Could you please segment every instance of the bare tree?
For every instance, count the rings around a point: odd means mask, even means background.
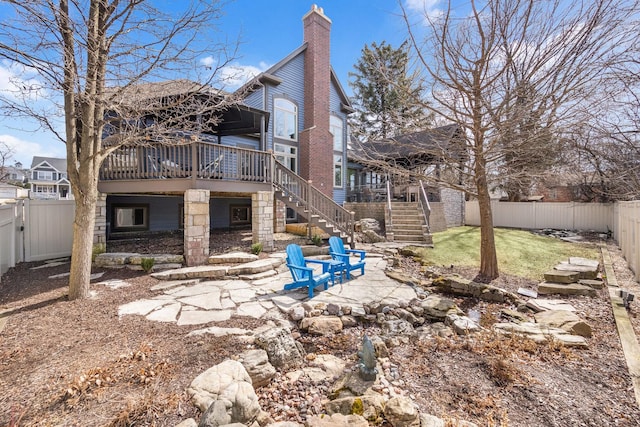
[[[5,182],[9,179],[10,175],[8,169],[9,163],[13,156],[14,151],[5,141],[0,141],[0,182]]]
[[[231,58],[226,55],[226,41],[216,42],[212,37],[221,12],[219,1],[172,2],[172,10],[164,12],[154,7],[154,2],[142,0],[122,2],[116,0],[60,1],[35,0],[29,2],[9,1],[13,16],[4,21],[0,34],[0,56],[11,62],[21,73],[12,98],[4,97],[3,108],[11,114],[30,117],[57,136],[66,146],[68,175],[75,198],[75,216],[69,294],[70,299],[88,297],[99,172],[103,159],[124,144],[141,143],[143,134],[150,130],[144,118],[153,116],[157,119],[150,129],[157,135],[165,134],[171,126],[196,126],[194,118],[208,114],[209,120],[217,120],[213,113],[228,104],[228,99],[213,92],[207,84],[217,70],[206,70],[208,77],[196,76],[198,60],[206,55],[217,57],[216,69],[224,66]],[[174,79],[177,74],[201,83],[189,83],[176,92],[174,87],[154,87],[151,92],[144,83]],[[43,105],[42,96],[52,103]],[[163,119],[172,117],[167,125]],[[58,129],[61,121],[65,130]]]
[[[545,149],[540,144],[548,132],[556,133],[574,125],[578,111],[599,102],[591,96],[593,88],[604,82],[611,67],[624,59],[624,50],[635,37],[630,21],[637,10],[637,1],[595,0],[580,2],[521,0],[490,0],[482,3],[471,0],[469,12],[457,13],[450,6],[437,17],[425,16],[416,25],[405,12],[405,18],[411,34],[413,47],[427,78],[431,83],[432,104],[426,104],[437,116],[462,126],[470,161],[459,165],[459,156],[447,163],[458,170],[455,176],[470,184],[465,190],[479,201],[481,222],[481,257],[480,276],[491,280],[499,275],[493,230],[490,190],[508,175],[516,179],[520,171],[508,166],[510,161],[526,158],[526,153],[538,149],[545,158]],[[429,176],[438,184],[460,187],[460,181],[453,182]],[[425,21],[427,36],[419,37],[425,30],[421,26]],[[527,174],[540,173],[532,169]],[[525,123],[533,125],[527,130]]]

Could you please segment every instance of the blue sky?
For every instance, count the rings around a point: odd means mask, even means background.
[[[239,36],[242,41],[237,59],[233,61],[234,72],[247,75],[261,71],[276,63],[302,44],[302,16],[309,11],[314,1],[294,0],[235,0],[226,4],[220,28],[232,41]],[[348,74],[356,63],[365,44],[385,41],[396,47],[406,38],[407,30],[401,15],[401,10],[397,0],[315,0],[318,5],[332,21],[331,38],[331,62],[345,90],[350,94]],[[0,123],[0,139],[14,148],[13,160],[22,162],[24,167],[29,167],[33,156],[65,157],[65,147],[52,135],[45,132],[33,132],[34,124],[13,119],[2,119]],[[437,11],[440,0],[402,0],[406,8],[417,16],[422,10]],[[0,62],[0,91],[7,87],[12,74],[9,64]]]

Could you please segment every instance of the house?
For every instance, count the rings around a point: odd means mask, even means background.
[[[352,148],[349,153],[347,198],[350,203],[345,207],[356,212],[356,219],[362,216],[361,211],[385,224],[387,236],[397,240],[423,240],[430,243],[430,233],[444,230],[449,227],[463,225],[465,196],[463,192],[440,186],[427,185],[419,179],[429,175],[437,181],[459,182],[460,178],[452,165],[465,163],[468,159],[461,127],[456,123],[431,129],[405,134],[379,141],[352,142]],[[376,203],[385,205],[376,208]],[[390,213],[385,208],[390,206]]]
[[[330,233],[340,235],[353,246],[353,214],[342,207],[347,195],[346,178],[347,148],[347,117],[353,110],[347,97],[330,64],[330,38],[331,20],[315,4],[303,18],[304,42],[278,63],[246,84],[238,93],[244,94],[242,102],[220,110],[217,122],[197,117],[205,125],[188,129],[176,129],[172,135],[165,132],[160,141],[152,137],[141,144],[132,144],[116,149],[102,166],[98,188],[103,195],[97,214],[96,243],[103,243],[108,235],[145,230],[184,230],[185,256],[188,266],[204,263],[208,254],[209,233],[218,228],[251,226],[254,242],[260,242],[267,251],[273,246],[273,233],[284,229],[287,220],[312,221]],[[187,97],[204,101],[225,95],[207,87],[184,81],[156,83],[141,91],[162,100],[160,104],[169,106],[171,97]],[[158,123],[158,115],[149,114],[144,120],[151,127]],[[106,129],[105,142],[118,135],[116,127]]]
[[[29,194],[29,190],[25,188],[6,183],[0,181],[0,200],[5,199],[19,199],[28,198]]]
[[[0,182],[10,183],[11,184],[18,185],[26,183],[28,179],[27,175],[27,171],[23,169],[22,163],[17,162],[12,166],[6,166],[0,167]]]
[[[66,159],[46,157],[34,156],[29,171],[29,181],[31,185],[31,198],[38,199],[71,199],[73,198],[69,181],[67,175]]]

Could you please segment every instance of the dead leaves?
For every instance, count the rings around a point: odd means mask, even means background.
[[[121,355],[118,359],[104,367],[93,368],[76,377],[68,384],[60,395],[59,401],[63,402],[67,409],[71,409],[77,406],[81,401],[92,398],[99,398],[105,389],[119,384],[148,386],[164,375],[168,375],[171,369],[171,365],[166,360],[156,361],[151,360],[153,349],[147,344],[142,344],[137,350]]]

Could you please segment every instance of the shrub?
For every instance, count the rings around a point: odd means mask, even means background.
[[[153,258],[142,258],[141,262],[141,266],[143,270],[147,273],[148,273],[152,270],[155,263],[155,259]]]
[[[320,235],[314,234],[311,239],[313,244],[317,246],[321,246],[323,242],[323,241]]]
[[[257,255],[258,255],[262,252],[263,248],[263,244],[261,243],[253,243],[251,247],[251,253]]]
[[[104,244],[95,244],[92,249],[92,262],[95,262],[96,257],[101,254],[106,252],[106,245]]]

